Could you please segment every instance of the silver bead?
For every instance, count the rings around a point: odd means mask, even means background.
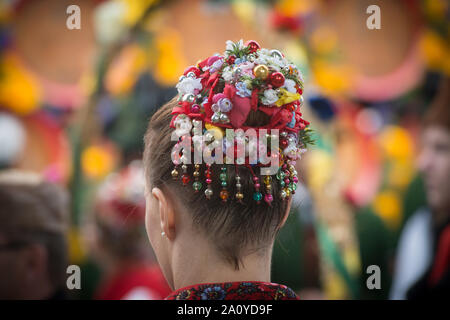
[[[208,188],[205,190],[205,195],[208,199],[209,198],[213,195],[213,190]]]
[[[220,120],[220,114],[218,113],[214,113],[212,117],[211,116],[211,121],[214,123],[218,123]]]
[[[229,123],[229,121],[230,121],[228,116],[226,114],[222,113],[221,115],[220,113],[220,122],[223,123]]]
[[[239,183],[237,183],[236,186],[236,188],[240,188],[243,186]]]
[[[273,57],[278,57],[280,59],[284,58],[283,57],[282,53],[278,50],[275,49],[271,50],[270,55]]]
[[[181,81],[185,79],[186,77],[183,75],[182,74],[179,78],[179,81]]]
[[[192,72],[187,73],[187,77],[192,78],[196,78],[196,74],[195,73],[191,71]]]
[[[214,137],[213,134],[212,134],[209,132],[208,131],[205,135],[205,140],[208,141],[212,141]]]
[[[183,97],[183,101],[190,102],[188,103],[193,103],[195,100],[195,95],[191,94],[185,94]]]

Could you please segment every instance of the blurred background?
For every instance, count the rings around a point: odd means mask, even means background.
[[[424,116],[433,104],[439,103],[448,111],[448,78],[450,74],[449,33],[449,2],[444,0],[164,0],[0,0],[0,171],[18,169],[40,173],[48,181],[68,190],[70,197],[70,224],[68,230],[68,262],[82,267],[82,290],[71,290],[69,297],[85,299],[163,298],[169,292],[151,254],[143,225],[143,183],[140,179],[144,131],[153,112],[176,94],[175,84],[185,68],[216,52],[224,52],[225,40],[254,39],[267,48],[278,48],[303,71],[305,82],[305,116],[313,125],[315,144],[302,161],[301,186],[292,214],[275,244],[272,281],[290,285],[303,299],[374,299],[405,298],[406,290],[419,278],[420,272],[408,280],[396,280],[400,239],[407,221],[419,210],[427,207],[425,186],[416,165]],[[81,29],[69,30],[65,25],[70,14],[65,11],[72,3],[80,6]],[[371,14],[365,11],[372,4],[378,5],[381,13],[381,29],[368,30],[365,22]],[[371,290],[367,286],[367,268],[375,264],[381,269],[381,289]],[[129,290],[134,282],[140,280],[148,290]]]

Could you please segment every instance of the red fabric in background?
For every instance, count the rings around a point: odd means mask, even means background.
[[[104,281],[95,295],[95,299],[100,300],[122,300],[135,289],[146,289],[153,300],[163,300],[171,291],[163,275],[158,266],[145,266],[133,266],[122,270]]]

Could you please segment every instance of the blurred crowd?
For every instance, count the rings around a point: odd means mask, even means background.
[[[450,97],[449,2],[444,0],[379,0],[381,29],[372,30],[365,26],[371,1],[361,0],[140,0],[79,0],[81,29],[68,29],[65,22],[74,13],[66,12],[72,1],[60,0],[5,0],[0,2],[0,299],[164,299],[170,291],[150,246],[145,228],[145,183],[142,165],[143,137],[150,117],[156,109],[176,95],[175,84],[185,68],[196,63],[198,57],[208,56],[222,49],[226,40],[253,39],[269,48],[281,48],[305,75],[305,118],[311,119],[315,143],[299,163],[299,185],[287,223],[278,235],[273,252],[272,280],[294,289],[301,299],[416,299],[450,296]],[[68,289],[69,265],[80,267],[80,288]],[[379,267],[379,279],[373,278],[373,266]]]

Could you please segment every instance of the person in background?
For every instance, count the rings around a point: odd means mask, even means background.
[[[94,259],[98,264],[102,272],[102,280],[94,296],[95,299],[104,300],[154,300],[163,299],[170,291],[159,268],[154,262],[153,252],[147,241],[144,224],[145,210],[144,185],[143,171],[139,161],[135,161],[118,173],[110,175],[100,187],[94,205],[94,210],[91,221],[87,223],[85,232],[88,237],[88,245]]]
[[[66,235],[68,224],[68,194],[61,188],[43,180],[37,174],[11,170],[0,172],[0,299],[63,299],[68,298],[65,289],[67,261],[67,242]]]
[[[422,135],[422,148],[418,161],[418,165],[424,180],[428,206],[419,210],[409,218],[402,232],[399,242],[394,280],[391,292],[391,299],[441,298],[450,296],[450,118],[449,79],[445,79],[439,94],[426,115]]]

